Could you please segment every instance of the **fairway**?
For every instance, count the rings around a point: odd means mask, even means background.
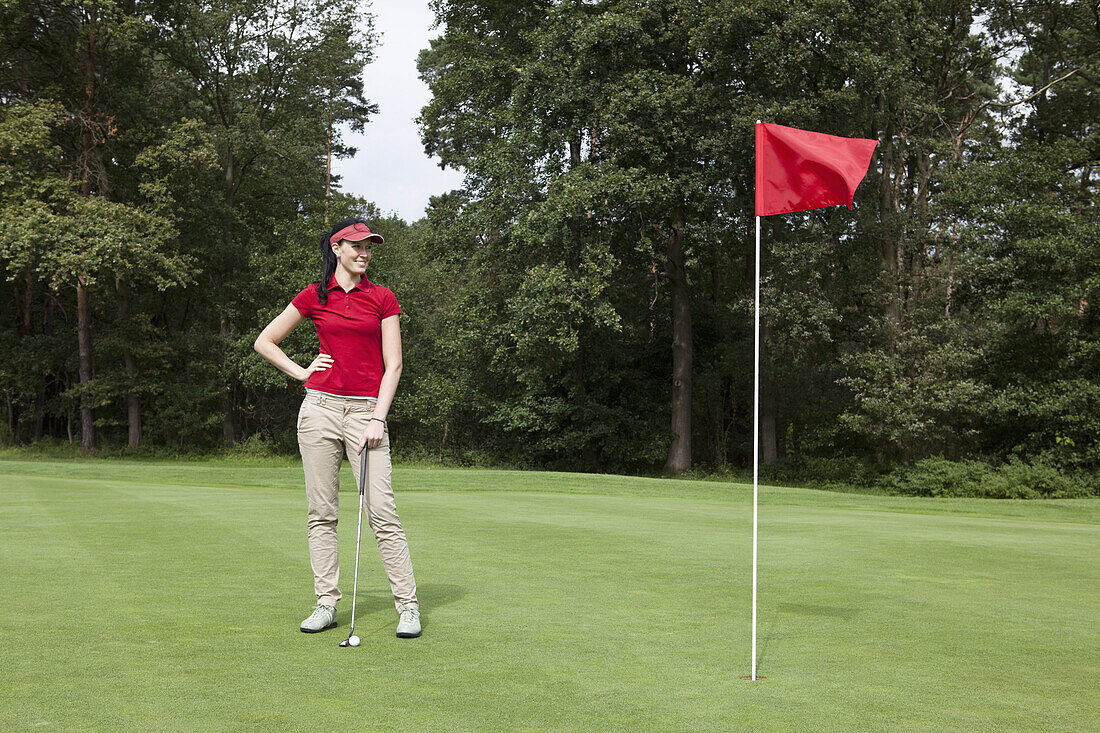
[[[396,616],[375,546],[365,532],[356,628],[364,643],[357,649],[338,649],[350,620],[356,496],[345,464],[341,508],[342,588],[338,629],[307,636],[296,628],[314,601],[305,537],[305,499],[300,465],[289,460],[192,462],[0,460],[0,730],[214,730],[563,731],[1096,730],[1100,706],[1100,500],[1021,502],[885,497],[765,487],[760,494],[759,682],[749,682],[750,625],[751,487],[739,484],[572,474],[395,466],[394,483],[419,585],[424,635],[415,641],[394,638]]]

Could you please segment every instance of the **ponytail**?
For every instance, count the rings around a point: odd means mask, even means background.
[[[337,263],[337,258],[331,247],[330,238],[338,229],[321,234],[319,245],[321,251],[322,269],[321,279],[317,284],[316,292],[318,300],[321,305],[327,305],[328,289],[328,285],[335,272]]]

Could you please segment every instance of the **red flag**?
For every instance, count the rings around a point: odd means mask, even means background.
[[[756,173],[755,206],[757,216],[774,215],[842,204],[851,208],[855,190],[866,174],[877,140],[848,138],[801,130],[774,124],[758,123],[755,130]]]

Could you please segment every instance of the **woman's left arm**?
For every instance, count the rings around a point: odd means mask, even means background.
[[[384,435],[384,423],[393,400],[402,370],[402,348],[398,314],[381,320],[382,351],[384,371],[373,416],[359,440],[356,453],[361,453],[366,444],[373,448],[381,445]]]

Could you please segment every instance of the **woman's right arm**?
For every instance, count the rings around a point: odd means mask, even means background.
[[[294,379],[304,382],[315,372],[327,369],[333,362],[332,357],[322,353],[306,368],[301,367],[287,356],[278,345],[296,327],[306,319],[293,304],[289,304],[284,311],[274,318],[257,337],[253,349],[281,371]]]

